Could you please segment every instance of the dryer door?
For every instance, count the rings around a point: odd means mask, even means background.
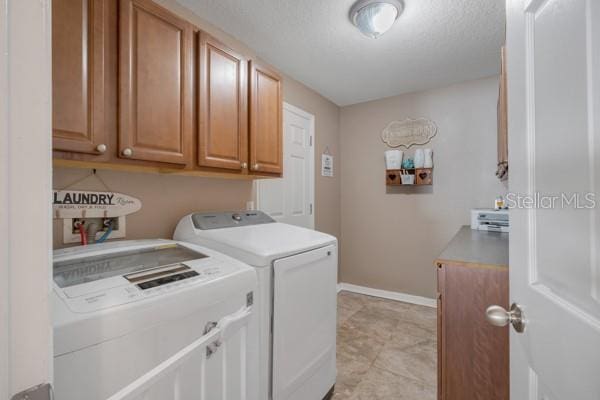
[[[337,255],[337,247],[333,245],[274,261],[273,347],[273,400],[302,400],[323,398],[335,383],[336,319]]]

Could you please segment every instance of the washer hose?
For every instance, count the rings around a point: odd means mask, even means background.
[[[79,230],[81,241],[80,240],[81,245],[85,245],[84,246],[88,244],[87,239],[87,235],[86,230],[84,226],[84,221],[81,221],[78,228]]]
[[[107,240],[113,230],[113,222],[111,221],[106,231],[96,242],[97,243],[101,243]]]

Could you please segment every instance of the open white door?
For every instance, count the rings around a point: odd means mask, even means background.
[[[257,208],[266,213],[278,221],[308,228],[314,229],[314,184],[315,180],[314,171],[314,116],[290,104],[284,103],[284,116],[283,120],[284,128],[284,160],[283,177],[278,179],[267,179],[256,181],[256,194]]]
[[[0,0],[0,258],[0,399],[49,399],[49,388],[47,384],[51,382],[52,358],[52,331],[49,300],[51,276],[51,184],[52,180],[51,143],[51,1]],[[38,390],[33,390],[27,397],[19,392],[41,384]]]
[[[511,400],[600,400],[600,213],[596,210],[600,203],[600,92],[600,1],[593,0],[508,0],[507,5],[507,37],[510,193],[521,197],[539,195],[537,207],[522,203],[511,211],[510,258],[510,299],[521,306],[525,320],[525,331],[520,334],[511,328]],[[594,208],[582,208],[593,204],[584,194],[596,192]],[[546,196],[558,196],[553,206]]]

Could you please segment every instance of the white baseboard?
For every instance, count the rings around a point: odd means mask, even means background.
[[[425,297],[412,295],[399,292],[395,292],[361,286],[345,283],[338,283],[336,292],[345,291],[377,297],[398,301],[420,305],[435,308],[437,307],[437,300]]]

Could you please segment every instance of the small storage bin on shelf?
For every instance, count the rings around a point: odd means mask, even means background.
[[[407,173],[408,174],[403,174],[399,177],[401,177],[401,184],[404,185],[413,185],[415,182],[415,176],[416,175]]]
[[[418,168],[416,169],[406,169],[390,170],[386,170],[386,185],[391,186],[414,186],[433,185],[433,168]],[[412,176],[413,178],[408,178],[402,179],[402,175]],[[408,184],[405,182],[411,182],[409,181],[415,182],[412,184]]]

